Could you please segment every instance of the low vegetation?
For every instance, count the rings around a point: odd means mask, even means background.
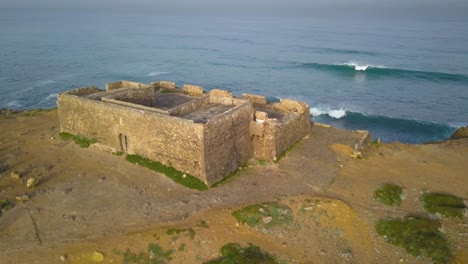
[[[290,223],[293,219],[292,210],[287,206],[279,204],[275,202],[268,203],[260,204],[248,206],[235,211],[231,214],[241,223],[246,224],[252,227],[263,227],[267,228],[275,226]]]
[[[167,166],[159,162],[150,160],[142,157],[138,155],[132,155],[130,154],[126,156],[126,160],[130,162],[150,169],[164,174],[176,182],[184,186],[192,189],[201,190],[207,190],[208,188],[206,184],[197,178],[191,175],[181,172],[170,166]]]
[[[61,139],[69,141],[72,140],[82,148],[87,148],[92,144],[96,143],[97,141],[98,140],[88,138],[81,136],[75,135],[65,132],[61,132],[59,135]]]
[[[0,216],[3,211],[6,211],[12,208],[13,206],[13,204],[9,201],[6,199],[0,199]]]
[[[401,203],[401,198],[403,193],[402,188],[396,185],[392,184],[384,184],[379,187],[374,193],[374,198],[378,201],[386,205],[393,206],[399,206]]]
[[[173,250],[164,251],[158,244],[153,244],[149,243],[147,252],[134,253],[129,249],[123,252],[117,251],[115,252],[123,257],[122,263],[127,264],[165,264],[170,262],[172,258]]]
[[[395,219],[383,219],[378,222],[376,226],[376,229],[379,235],[383,236],[386,242],[402,247],[410,254],[414,256],[422,256],[431,258],[434,263],[449,263],[452,259],[451,251],[447,241],[439,230],[441,224],[437,221],[432,221],[427,219],[410,217],[403,220]]]
[[[423,195],[422,199],[424,206],[425,210],[431,213],[435,213],[447,218],[463,218],[464,208],[465,210],[465,205],[462,199],[450,195],[437,193],[427,193]]]
[[[236,243],[230,243],[221,247],[220,251],[221,255],[219,258],[205,262],[205,264],[234,264],[238,263],[251,264],[257,263],[268,264],[272,264],[279,263],[274,256],[262,251],[259,247],[252,245],[246,247],[242,247]]]
[[[166,234],[171,235],[185,234],[186,235],[192,239],[193,239],[196,233],[192,228],[186,228],[184,229],[171,229],[167,230]]]

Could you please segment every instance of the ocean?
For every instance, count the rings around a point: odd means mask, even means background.
[[[336,18],[245,16],[189,16],[138,14],[56,13],[41,14],[33,12],[27,15],[4,13],[0,17],[0,108],[25,109],[55,107],[57,93],[79,87],[93,85],[103,88],[105,83],[121,80],[128,80],[147,83],[159,80],[175,81],[179,86],[185,83],[200,85],[206,89],[219,88],[231,90],[236,96],[245,93],[265,94],[270,99],[287,98],[305,101],[311,106],[311,118],[315,121],[331,124],[341,128],[370,130],[374,137],[389,142],[421,143],[446,139],[459,127],[468,125],[468,21],[444,19],[432,20],[392,20]]]

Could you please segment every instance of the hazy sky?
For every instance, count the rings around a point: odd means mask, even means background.
[[[0,0],[0,8],[18,8],[54,10],[63,9],[69,10],[78,9],[125,12],[152,12],[156,14],[163,13],[187,13],[202,14],[225,13],[266,14],[309,15],[351,15],[396,16],[400,15],[411,16],[467,16],[468,8],[468,0]]]

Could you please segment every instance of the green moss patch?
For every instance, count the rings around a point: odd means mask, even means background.
[[[207,190],[208,188],[206,184],[197,178],[193,176],[179,171],[172,167],[163,164],[159,162],[150,160],[151,159],[144,158],[138,155],[132,155],[130,154],[126,156],[126,160],[130,162],[150,169],[164,174],[176,182],[184,186],[192,189],[201,190]]]
[[[287,206],[279,204],[275,202],[261,204],[248,206],[235,211],[231,214],[241,223],[246,224],[252,227],[263,227],[267,228],[275,226],[290,223],[293,219],[292,210]]]
[[[164,251],[158,244],[152,244],[150,243],[146,252],[135,253],[128,249],[124,252],[116,251],[117,254],[122,255],[123,259],[122,263],[127,264],[164,264],[169,263],[172,259],[171,255],[173,254],[173,250]]]
[[[434,263],[449,263],[452,259],[452,254],[448,242],[438,230],[440,226],[439,222],[426,219],[409,217],[403,220],[393,219],[383,219],[378,222],[376,226],[376,229],[379,235],[383,236],[386,242],[402,247],[410,254],[414,256],[422,256],[431,258]]]
[[[6,211],[12,208],[13,206],[13,204],[9,201],[6,199],[0,199],[0,215],[2,211]]]
[[[431,213],[437,213],[445,217],[450,218],[463,218],[463,215],[465,207],[463,200],[457,197],[445,194],[435,193],[428,193],[423,195],[422,199],[424,206],[425,210]]]
[[[92,144],[97,143],[97,140],[92,138],[88,138],[81,136],[75,135],[65,132],[61,132],[59,135],[61,139],[69,141],[72,140],[82,148],[87,148]]]
[[[374,193],[374,198],[380,202],[387,205],[392,206],[399,206],[401,203],[401,197],[403,192],[401,187],[398,186],[393,184],[384,184],[379,187]]]
[[[256,263],[269,264],[274,264],[279,263],[274,256],[262,251],[259,247],[252,245],[246,247],[242,247],[236,243],[229,243],[221,247],[220,251],[221,253],[221,257],[216,259],[205,262],[205,264],[234,264],[239,263],[252,264]]]

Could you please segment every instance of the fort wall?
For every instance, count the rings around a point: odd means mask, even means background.
[[[248,159],[275,160],[291,146],[307,134],[311,126],[309,105],[301,102],[290,100],[281,100],[277,103],[268,103],[264,96],[249,94],[243,94],[242,98],[235,98],[230,91],[215,89],[205,94],[202,86],[184,85],[182,89],[177,88],[174,82],[161,81],[148,85],[124,81],[106,84],[106,92],[90,86],[63,93],[58,96],[58,108],[61,131],[96,139],[101,146],[107,146],[112,149],[130,154],[136,154],[162,163],[199,178],[209,186],[219,181],[243,165]]]
[[[203,158],[203,125],[197,124],[190,120],[153,113],[138,109],[134,109],[123,106],[66,94],[61,94],[58,98],[58,105],[61,131],[96,139],[101,143],[130,154],[137,154],[173,167],[197,177],[206,182],[205,172],[201,165]]]

